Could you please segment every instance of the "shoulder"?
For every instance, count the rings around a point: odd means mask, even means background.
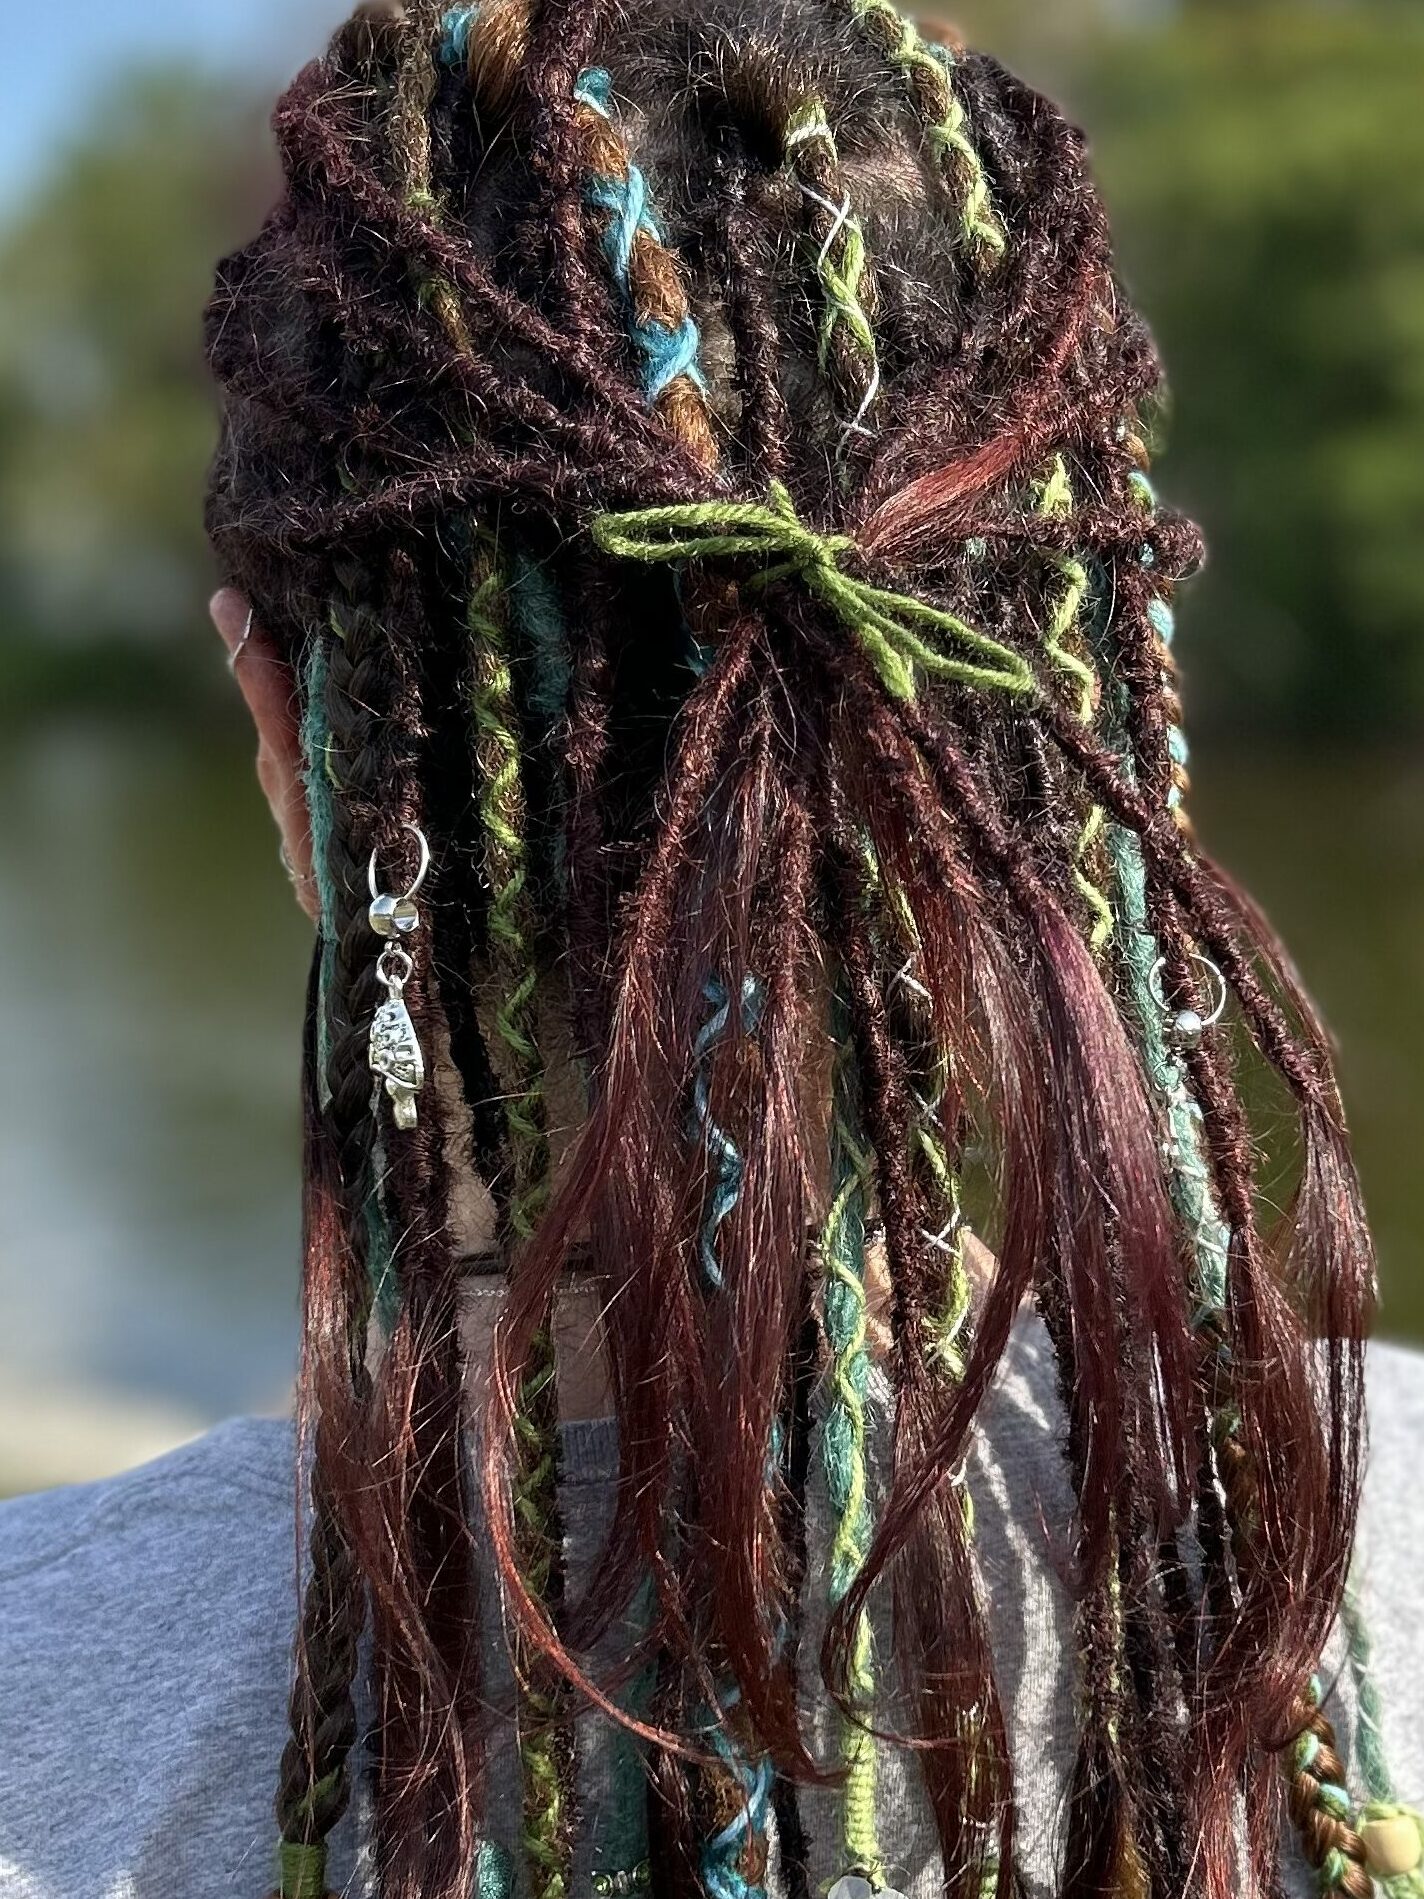
[[[190,1578],[215,1564],[232,1544],[268,1540],[286,1513],[289,1537],[295,1534],[293,1429],[288,1421],[243,1419],[230,1422],[161,1458],[112,1479],[21,1497],[0,1506],[0,1592],[50,1619],[70,1602],[75,1615],[112,1603],[130,1617],[141,1611],[145,1592],[166,1590],[174,1577]],[[0,1623],[0,1644],[10,1646],[13,1624]],[[92,1587],[101,1602],[82,1600]]]
[[[39,1899],[106,1889],[122,1873],[145,1892],[141,1869],[203,1872],[212,1892],[240,1891],[235,1869],[266,1851],[271,1791],[251,1771],[252,1758],[280,1748],[297,1565],[293,1429],[289,1422],[243,1420],[222,1427],[168,1456],[113,1480],[17,1499],[0,1507],[0,1692],[11,1771],[0,1777],[0,1890]],[[54,1815],[84,1815],[83,1825],[55,1828]]]

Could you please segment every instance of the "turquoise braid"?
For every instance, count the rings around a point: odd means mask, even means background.
[[[768,1824],[775,1771],[765,1755],[752,1764],[742,1756],[727,1731],[726,1717],[735,1712],[741,1692],[733,1682],[718,1694],[722,1718],[712,1730],[712,1744],[741,1800],[738,1811],[702,1849],[701,1872],[708,1899],[765,1899],[766,1890],[761,1869],[766,1864]],[[718,1231],[740,1201],[745,1165],[734,1140],[713,1118],[710,1083],[710,1057],[732,1028],[732,998],[723,983],[714,978],[705,983],[704,996],[712,1010],[698,1034],[694,1050],[697,1065],[693,1093],[694,1126],[708,1158],[712,1182],[699,1239],[699,1258],[708,1290],[716,1295],[724,1289],[724,1275],[717,1249]],[[744,982],[738,1010],[738,1033],[754,1033],[763,1001],[757,983],[749,976]],[[748,1860],[760,1870],[752,1878],[745,1873]],[[774,1440],[771,1458],[779,1454]]]
[[[462,67],[468,63],[470,48],[470,36],[478,14],[478,6],[473,4],[451,6],[443,16],[440,55],[441,62],[450,67]]]
[[[822,1453],[835,1523],[829,1561],[828,1598],[833,1610],[844,1600],[864,1563],[871,1544],[872,1520],[868,1501],[866,1397],[871,1365],[868,1349],[865,1234],[873,1175],[872,1161],[860,1134],[853,1044],[844,1020],[837,1020],[832,1119],[832,1197],[822,1229],[820,1250],[824,1271],[824,1322],[832,1359],[832,1392],[823,1427]],[[875,1693],[873,1642],[868,1616],[859,1617],[850,1646],[849,1683],[862,1718],[845,1718],[841,1730],[841,1759],[846,1775],[841,1800],[841,1841],[846,1867],[856,1870],[878,1887],[884,1883],[884,1863],[877,1835],[877,1745],[867,1724]]]
[[[1359,1827],[1373,1873],[1391,1899],[1424,1899],[1424,1816],[1399,1802],[1385,1752],[1382,1729],[1383,1707],[1372,1663],[1372,1641],[1354,1582],[1346,1590],[1343,1613],[1351,1671],[1356,1686],[1357,1712],[1355,1748],[1367,1799],[1359,1815]],[[1387,1841],[1396,1850],[1387,1862],[1384,1850]],[[1403,1864],[1412,1857],[1413,1865]]]
[[[700,364],[701,338],[677,264],[652,210],[647,179],[633,160],[612,118],[612,79],[604,69],[591,67],[581,75],[573,96],[580,107],[589,168],[586,196],[590,206],[605,216],[602,248],[627,309],[629,333],[640,369],[644,395],[690,451],[706,467],[718,461],[708,408],[706,383]]]
[[[1191,1090],[1186,1064],[1168,1048],[1161,997],[1154,993],[1153,975],[1161,953],[1148,916],[1145,860],[1136,835],[1114,825],[1108,843],[1117,878],[1122,928],[1119,945],[1141,1034],[1140,1047],[1149,1078],[1167,1113],[1171,1196],[1191,1238],[1197,1270],[1192,1324],[1224,1378],[1232,1364],[1228,1322],[1230,1227],[1222,1218],[1211,1181],[1200,1107]],[[1367,1852],[1360,1830],[1363,1823],[1346,1787],[1333,1729],[1323,1711],[1323,1689],[1318,1677],[1311,1677],[1298,1700],[1302,1731],[1282,1761],[1290,1785],[1290,1805],[1303,1845],[1318,1830],[1336,1843],[1310,1852],[1322,1895],[1356,1891],[1364,1877]],[[1224,1465],[1241,1466],[1240,1419],[1229,1404],[1213,1419],[1213,1438]],[[1170,749],[1175,779],[1167,801],[1182,823],[1181,795],[1185,785],[1186,743],[1175,715]],[[1147,610],[1167,668],[1174,625],[1169,602],[1156,595]],[[1228,1468],[1221,1473],[1236,1537],[1243,1530],[1242,1506],[1235,1497],[1243,1478]],[[1137,774],[1118,705],[1112,739],[1128,778]],[[1144,508],[1156,505],[1151,485],[1140,471],[1129,479]],[[1141,559],[1150,568],[1153,550],[1144,542]]]
[[[626,177],[599,174],[590,179],[587,189],[588,202],[609,215],[602,244],[617,284],[631,306],[633,301],[632,270],[635,243],[641,233],[662,246],[663,235],[650,203],[647,181],[641,169],[630,163]],[[659,321],[633,321],[632,336],[640,356],[644,394],[651,404],[680,376],[687,375],[701,388],[706,388],[700,365],[700,333],[690,313],[675,327]],[[600,67],[585,70],[575,90],[575,100],[612,123],[612,76]]]

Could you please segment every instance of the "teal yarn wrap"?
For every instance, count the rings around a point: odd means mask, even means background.
[[[559,589],[547,564],[534,558],[526,549],[515,548],[512,555],[508,597],[510,610],[526,651],[529,669],[529,684],[525,702],[536,723],[535,743],[546,744],[567,712],[572,676],[564,611]]]
[[[1162,954],[1148,915],[1146,868],[1142,847],[1135,834],[1117,825],[1107,826],[1107,843],[1114,874],[1117,945],[1138,1030],[1138,1049],[1153,1092],[1166,1114],[1170,1161],[1169,1190],[1173,1205],[1191,1240],[1196,1270],[1194,1331],[1223,1322],[1227,1305],[1230,1229],[1220,1214],[1210,1176],[1201,1110],[1192,1093],[1186,1067],[1168,1045],[1164,1006],[1154,990],[1153,975]],[[1125,776],[1134,781],[1137,775],[1127,738],[1121,688],[1110,690],[1106,695],[1111,715],[1106,722],[1107,741],[1119,755]],[[1112,655],[1098,652],[1100,673],[1107,682],[1113,679]],[[1167,614],[1168,644],[1172,627],[1170,607],[1160,601]],[[1178,733],[1177,748],[1185,759],[1185,739]],[[1140,476],[1133,478],[1152,495],[1150,483]],[[1223,1335],[1220,1352],[1228,1351]]]
[[[475,1874],[473,1885],[473,1899],[512,1899],[515,1888],[515,1870],[512,1856],[505,1848],[494,1842],[486,1840],[480,1842],[477,1852]]]
[[[303,776],[311,837],[313,874],[318,898],[321,957],[317,1035],[318,1091],[323,1108],[331,1100],[327,1079],[332,1042],[329,1011],[335,976],[334,920],[338,914],[339,897],[331,868],[331,851],[336,819],[335,802],[339,788],[331,765],[331,739],[325,712],[329,660],[322,636],[310,640],[304,667],[304,707],[302,723]],[[383,1184],[386,1172],[383,1138],[378,1128],[372,1150],[372,1188],[364,1207],[366,1269],[378,1322],[387,1337],[399,1317],[400,1293],[391,1231],[384,1205]],[[332,637],[341,638],[339,622],[333,614],[331,626]]]
[[[608,1769],[609,1797],[590,1814],[593,1842],[591,1872],[595,1895],[603,1890],[600,1882],[635,1873],[647,1860],[650,1848],[646,1744],[620,1723],[614,1723],[610,1741],[611,1758]],[[635,1718],[646,1719],[656,1680],[655,1668],[646,1668],[619,1697],[621,1707]],[[632,1613],[632,1640],[639,1645],[646,1639],[654,1605],[652,1581],[646,1581],[639,1591]]]
[[[1168,1046],[1161,1003],[1153,992],[1152,974],[1161,952],[1148,923],[1145,862],[1137,836],[1121,827],[1109,826],[1108,843],[1117,888],[1118,946],[1128,980],[1128,990],[1139,1028],[1138,1048],[1153,1090],[1166,1111],[1171,1159],[1169,1187],[1174,1206],[1192,1240],[1197,1276],[1193,1325],[1196,1330],[1221,1319],[1226,1307],[1230,1232],[1218,1209],[1206,1159],[1201,1111],[1191,1092],[1185,1067]]]
[[[712,1185],[697,1248],[708,1290],[719,1293],[725,1284],[717,1249],[719,1228],[740,1201],[744,1172],[743,1158],[733,1139],[713,1120],[710,1088],[710,1055],[728,1033],[732,1013],[730,996],[720,980],[710,978],[703,991],[712,1011],[700,1030],[695,1045],[696,1069],[693,1093],[695,1132],[708,1155]],[[754,1034],[762,1007],[759,987],[753,977],[744,981],[739,1014],[740,1033]]]
[[[698,326],[690,315],[675,327],[658,320],[636,317],[631,276],[634,245],[641,232],[661,246],[665,237],[652,209],[646,175],[630,161],[626,178],[595,174],[586,185],[587,202],[609,216],[603,235],[603,251],[630,312],[629,332],[639,358],[642,390],[650,405],[679,377],[688,376],[700,390],[707,388],[700,364],[701,340]],[[603,68],[589,68],[581,76],[574,91],[575,100],[611,122],[612,116],[612,76]]]
[[[527,549],[515,547],[510,557],[507,599],[511,626],[520,643],[517,661],[522,678],[523,720],[533,752],[547,756],[553,751],[558,728],[568,713],[572,684],[572,670],[563,602],[549,565],[533,557]],[[564,825],[556,824],[547,838],[544,857],[556,888],[562,891],[566,883],[566,837]]]
[[[448,9],[442,19],[439,55],[443,64],[452,67],[459,67],[468,63],[470,36],[478,14],[478,5],[457,5]]]
[[[1390,1804],[1397,1796],[1385,1752],[1382,1731],[1383,1706],[1373,1668],[1373,1643],[1364,1616],[1358,1590],[1353,1579],[1347,1588],[1342,1611],[1352,1677],[1355,1685],[1358,1713],[1354,1753],[1369,1800]]]
[[[697,1248],[707,1289],[716,1295],[726,1283],[717,1250],[718,1231],[740,1201],[744,1172],[743,1158],[734,1141],[713,1117],[709,1073],[712,1054],[732,1030],[733,1010],[730,992],[722,981],[711,977],[703,988],[710,1011],[695,1042],[696,1070],[693,1093],[694,1135],[701,1141],[708,1158],[711,1183]],[[775,1774],[769,1758],[747,1762],[727,1733],[725,1717],[735,1711],[740,1699],[740,1688],[730,1683],[718,1696],[722,1719],[713,1724],[709,1737],[713,1749],[744,1798],[740,1810],[704,1845],[701,1860],[702,1880],[708,1899],[767,1899],[764,1884],[748,1880],[741,1866],[748,1847],[765,1848]],[[760,984],[750,975],[744,979],[736,1013],[738,1034],[754,1034],[759,1021],[764,1000]],[[774,1431],[768,1474],[773,1474],[780,1452],[780,1434]]]

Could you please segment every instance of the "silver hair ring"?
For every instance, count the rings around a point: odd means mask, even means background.
[[[279,861],[291,884],[298,889],[314,885],[316,880],[314,872],[300,873],[293,863],[284,837],[279,843]]]
[[[1212,1006],[1209,1014],[1205,1017],[1191,1007],[1172,1012],[1162,990],[1162,973],[1166,964],[1166,957],[1159,957],[1153,966],[1148,978],[1149,993],[1162,1011],[1171,1015],[1168,1031],[1169,1040],[1180,1048],[1191,1049],[1198,1047],[1206,1031],[1219,1023],[1225,1012],[1229,996],[1228,986],[1217,965],[1199,952],[1193,952],[1190,960],[1207,974],[1212,994]]]
[[[420,860],[416,876],[403,897],[397,900],[402,903],[408,902],[418,894],[426,879],[430,865],[431,857],[429,844],[423,832],[414,823],[404,822],[401,828],[415,838],[419,846]],[[370,894],[373,902],[380,901],[382,894],[379,886],[378,871],[378,852],[373,849],[368,870],[368,879]]]
[[[255,608],[249,607],[241,637],[228,656],[228,668],[235,677],[238,665],[244,655],[254,629],[255,619]]]

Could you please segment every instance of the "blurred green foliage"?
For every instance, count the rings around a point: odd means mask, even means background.
[[[1424,722],[1424,39],[1421,9],[1249,6],[1189,7],[1171,30],[1124,40],[1069,78],[1072,98],[1092,132],[1129,277],[1156,326],[1177,398],[1163,477],[1171,496],[1206,521],[1213,557],[1187,619],[1194,720],[1217,727],[1253,723],[1344,736],[1417,730]]]
[[[202,359],[200,316],[219,251],[240,241],[259,219],[272,188],[255,104],[182,71],[136,74],[57,159],[50,178],[0,240],[0,689],[8,706],[190,693],[209,669],[198,664],[195,635],[210,576],[201,520],[202,478],[215,427]]]
[[[1281,734],[1396,735],[1424,728],[1424,160],[1424,20],[1418,7],[1203,0],[1158,14],[1097,0],[967,0],[955,9],[970,33],[1064,94],[1091,131],[1131,284],[1163,341],[1178,402],[1162,483],[1206,522],[1214,557],[1187,610],[1185,653],[1197,729],[1270,728]],[[210,576],[201,536],[200,495],[214,421],[201,367],[198,317],[216,256],[254,226],[273,184],[255,105],[177,71],[136,76],[57,161],[46,184],[0,241],[0,682],[9,702],[201,690],[193,630]]]

